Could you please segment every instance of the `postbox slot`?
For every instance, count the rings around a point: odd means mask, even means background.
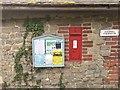
[[[70,36],[81,36],[81,34],[70,34]]]

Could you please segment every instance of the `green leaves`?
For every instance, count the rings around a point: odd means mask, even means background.
[[[23,39],[23,44],[19,49],[19,50],[16,54],[15,59],[15,63],[14,67],[16,74],[17,75],[13,78],[17,81],[20,81],[22,78],[23,75],[24,77],[23,72],[23,68],[21,63],[20,65],[20,61],[23,56],[26,58],[26,61],[29,53],[27,52],[32,51],[32,48],[26,50],[27,46],[26,48],[26,40],[30,32],[31,34],[32,32],[32,37],[34,37],[42,35],[44,32],[44,28],[43,24],[39,18],[35,18],[30,20],[28,17],[24,22],[23,26],[26,28]]]
[[[65,86],[63,82],[63,73],[61,73],[59,81],[59,84],[58,85],[60,86],[60,90],[61,89],[65,88]]]
[[[18,63],[22,57],[25,53],[25,48],[22,46],[17,53],[15,57],[15,63]]]
[[[39,18],[35,18],[31,20],[27,19],[24,24],[24,25],[26,28],[25,35],[24,36],[25,40],[26,38],[30,31],[31,33],[32,31],[33,36],[38,36],[42,34],[43,32],[44,34],[44,28],[43,24]]]
[[[16,72],[22,73],[23,69],[22,65],[17,63],[17,65],[16,63],[14,67]]]

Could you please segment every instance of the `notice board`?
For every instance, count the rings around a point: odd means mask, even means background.
[[[45,36],[34,37],[32,40],[32,55],[33,67],[63,67],[64,65],[64,38],[62,37],[51,35],[43,35]]]

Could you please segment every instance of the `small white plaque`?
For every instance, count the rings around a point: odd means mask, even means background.
[[[73,40],[73,48],[77,48],[77,40]]]
[[[109,30],[101,30],[100,32],[100,36],[119,36],[119,29],[113,29]]]

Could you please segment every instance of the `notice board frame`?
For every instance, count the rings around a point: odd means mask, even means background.
[[[63,37],[52,35],[44,35],[40,36],[32,38],[32,61],[33,67],[64,67],[64,56],[65,58],[64,49],[65,41]],[[35,55],[35,45],[34,41],[37,40],[52,40],[53,39],[54,40],[61,41],[61,45],[62,55],[62,64],[47,64],[43,63],[45,64],[40,64],[36,65],[35,62],[36,55],[35,57],[36,53]]]

